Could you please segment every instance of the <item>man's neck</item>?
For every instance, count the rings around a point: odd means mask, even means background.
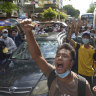
[[[67,77],[63,78],[58,77],[59,80],[63,82],[67,82],[73,79],[73,73],[71,71],[70,73]]]

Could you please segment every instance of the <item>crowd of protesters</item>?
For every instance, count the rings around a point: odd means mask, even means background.
[[[93,82],[95,81],[96,83],[96,78],[94,78],[96,71],[96,40],[95,33],[96,33],[92,26],[87,26],[87,21],[83,22],[83,21],[78,19],[78,21],[77,23],[74,19],[69,25],[68,23],[68,27],[66,31],[67,33],[67,38],[66,42],[67,42],[75,48],[76,55],[75,62],[72,69],[73,71],[82,76],[88,81],[91,87],[91,89],[92,87],[95,94],[96,90],[96,86],[94,86]],[[1,70],[5,71],[4,68],[4,66],[2,67],[2,64],[6,62],[6,59],[10,57],[12,54],[20,45],[25,39],[20,33],[21,33],[19,29],[17,28],[19,27],[15,27],[9,30],[5,29],[4,29],[1,31],[0,36],[0,62]],[[65,32],[65,29],[61,26],[60,26],[57,24],[52,27],[53,26],[48,26],[45,28],[41,27],[43,26],[38,25],[33,28],[34,31],[35,29],[35,34],[39,34],[43,33],[48,32],[48,29],[53,30],[51,31],[57,32],[58,30]],[[93,95],[89,95],[87,96],[91,96]],[[28,35],[27,32],[26,34]]]
[[[18,27],[16,25],[15,27],[8,29],[3,29],[0,33],[0,72],[5,72],[6,63],[8,58],[13,54],[13,51],[14,53],[19,46],[20,46],[23,41],[25,41],[25,37],[23,36],[22,35]]]
[[[75,22],[75,20],[73,20],[71,26],[69,26],[68,31],[68,35],[67,39],[71,45],[75,48],[76,53],[76,57],[74,66],[73,66],[72,70],[79,74],[88,80],[89,83],[91,87],[91,89],[94,85],[94,81],[96,85],[96,79],[95,75],[96,71],[96,42],[95,31],[92,26],[87,26],[87,24],[86,20],[84,24],[80,19],[78,22]],[[92,89],[96,90],[96,87],[95,87]]]
[[[51,82],[51,85],[48,86],[49,90],[49,96],[86,96],[93,96],[92,93],[92,91],[94,91],[95,94],[96,87],[93,85],[92,84],[92,77],[94,76],[95,72],[93,65],[95,65],[96,61],[96,49],[90,44],[91,36],[92,35],[90,31],[94,30],[93,29],[86,26],[80,21],[76,22],[75,23],[74,19],[70,26],[68,26],[67,33],[68,33],[67,38],[67,42],[69,43],[65,43],[65,41],[61,46],[60,44],[57,50],[56,55],[54,62],[54,65],[56,66],[53,66],[47,62],[45,58],[42,56],[38,43],[36,43],[36,41],[32,32],[31,20],[25,20],[21,22],[21,26],[25,33],[27,38],[26,40],[27,40],[29,51],[33,59],[45,75],[46,76],[49,83],[48,84]],[[81,81],[85,80],[84,78],[86,78],[86,79],[85,84],[84,82],[80,83],[81,89],[79,89],[79,79],[77,74],[82,75],[80,76],[84,77]],[[77,40],[79,36],[81,40],[80,43],[79,43],[72,39],[72,35],[73,33],[76,37]],[[77,70],[70,69],[74,66],[72,65],[76,66],[76,63],[77,65]],[[85,30],[81,32],[81,27],[85,28]],[[85,95],[79,95],[79,93],[82,94],[87,94]],[[82,91],[83,87],[86,89]],[[78,63],[74,62],[74,61],[77,60],[77,62]],[[75,56],[75,52],[76,54],[76,59]],[[84,84],[86,86],[84,87],[83,84]],[[76,51],[74,50],[76,47]],[[73,72],[74,70],[75,72],[75,73]],[[92,89],[93,87],[93,90],[91,90]],[[96,96],[96,94],[94,95],[95,96]],[[95,43],[94,41],[93,43]],[[55,78],[54,76],[55,74]],[[51,80],[53,81],[50,81]]]
[[[50,32],[61,32],[65,31],[64,25],[61,24],[63,23],[58,23],[54,22],[52,23],[53,22],[46,23],[48,22],[42,23],[43,22],[39,23],[38,24],[34,26],[33,30],[35,34],[42,34]]]

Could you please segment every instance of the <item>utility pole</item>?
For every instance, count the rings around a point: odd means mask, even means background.
[[[32,16],[34,16],[35,6],[35,1],[33,0],[31,2],[33,10],[32,11]]]
[[[32,0],[33,10],[33,15],[34,13],[35,2],[36,1]]]

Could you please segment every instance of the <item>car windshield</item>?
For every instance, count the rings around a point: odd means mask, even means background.
[[[45,40],[47,41],[42,40],[42,41],[39,40],[37,41],[40,47],[42,54],[45,58],[54,58],[56,54],[56,51],[58,46],[58,42],[55,40]],[[11,58],[16,59],[31,59],[32,58],[28,50],[28,47],[27,42],[23,42],[23,44],[15,51],[17,52],[14,52]]]

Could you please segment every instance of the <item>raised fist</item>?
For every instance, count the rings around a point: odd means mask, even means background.
[[[25,19],[19,22],[21,27],[24,32],[25,33],[31,31],[32,31],[33,25],[32,24],[32,20],[30,19]]]

